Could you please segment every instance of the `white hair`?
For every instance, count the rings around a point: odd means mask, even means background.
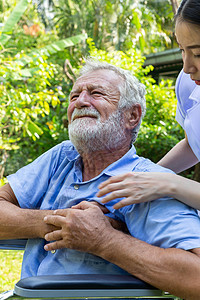
[[[120,94],[120,98],[118,106],[119,111],[120,110],[126,110],[133,107],[133,105],[138,104],[141,106],[142,113],[140,121],[138,125],[133,129],[132,136],[132,142],[135,142],[141,123],[143,117],[144,117],[146,110],[146,101],[145,96],[146,92],[145,87],[142,83],[138,82],[140,81],[128,71],[105,62],[101,62],[95,59],[91,58],[87,59],[86,60],[85,65],[82,67],[79,73],[79,77],[86,74],[86,73],[97,70],[111,70],[113,71],[119,76],[123,79],[120,86],[119,85]]]

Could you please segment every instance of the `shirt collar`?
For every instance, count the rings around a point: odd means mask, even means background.
[[[135,167],[138,163],[138,157],[136,153],[136,149],[135,149],[134,145],[132,145],[129,151],[122,157],[110,165],[105,169],[102,172],[98,177],[102,175],[103,174],[105,174],[109,176],[114,176],[122,174],[122,169],[123,171],[123,173],[131,172]],[[81,159],[80,155],[72,144],[71,145],[70,150],[66,151],[66,156],[69,161],[75,161],[77,162],[76,166],[80,168],[81,166]]]
[[[79,159],[80,155],[73,144],[70,142],[70,146],[69,147],[65,152],[65,156],[68,160],[68,161],[72,162],[70,161],[75,161]]]
[[[196,86],[190,95],[189,99],[193,100],[197,102],[199,102],[200,100],[200,86]]]
[[[114,176],[122,174],[122,170],[123,172],[124,173],[131,172],[135,167],[138,163],[138,157],[136,154],[136,150],[134,146],[132,145],[129,151],[122,157],[118,160],[113,163],[106,168],[102,173],[106,174],[109,176]]]

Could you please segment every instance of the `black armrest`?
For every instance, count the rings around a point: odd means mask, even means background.
[[[0,249],[7,250],[24,250],[25,246],[26,246],[27,240],[25,239],[11,239],[9,240],[0,240]]]
[[[14,293],[15,295],[27,298],[38,299],[44,298],[47,299],[73,299],[77,298],[82,299],[88,299],[89,297],[93,297],[93,299],[126,299],[136,297],[142,298],[149,297],[168,300],[170,299],[174,299],[174,296],[168,294],[131,275],[85,274],[74,274],[72,275],[47,275],[30,277],[22,279],[15,284]]]
[[[75,299],[73,298],[85,299],[91,297],[94,299],[115,299],[135,297],[158,297],[161,299],[166,298],[166,295],[160,290],[130,275],[86,274],[74,274],[72,275],[52,275],[38,276],[21,279],[15,286],[14,291],[15,295],[27,298],[38,299],[42,298],[49,299]]]
[[[38,276],[21,279],[16,285],[21,288],[28,289],[36,289],[36,290],[40,289],[53,290],[58,289],[56,290],[79,289],[153,289],[155,290],[156,288],[130,275],[112,275],[104,274],[106,275],[100,274],[74,274],[70,275],[50,275]]]

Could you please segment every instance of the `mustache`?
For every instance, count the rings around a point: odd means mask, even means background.
[[[86,108],[79,109],[75,108],[72,114],[71,121],[75,121],[73,120],[77,118],[77,117],[86,116],[96,117],[99,118],[100,116],[100,114],[96,109]]]

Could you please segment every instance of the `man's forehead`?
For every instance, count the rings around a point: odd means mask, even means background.
[[[87,88],[89,90],[99,89],[100,90],[106,90],[107,87],[105,85],[93,82],[81,82],[80,85],[77,81],[77,83],[75,83],[73,87],[71,92],[78,92],[82,90],[83,88]]]
[[[81,84],[85,82],[86,82],[89,84],[99,85],[100,86],[103,82],[104,86],[106,82],[109,86],[109,84],[113,84],[114,82],[118,82],[123,79],[117,74],[117,73],[112,70],[106,69],[99,69],[97,70],[89,71],[78,78],[75,84]]]

